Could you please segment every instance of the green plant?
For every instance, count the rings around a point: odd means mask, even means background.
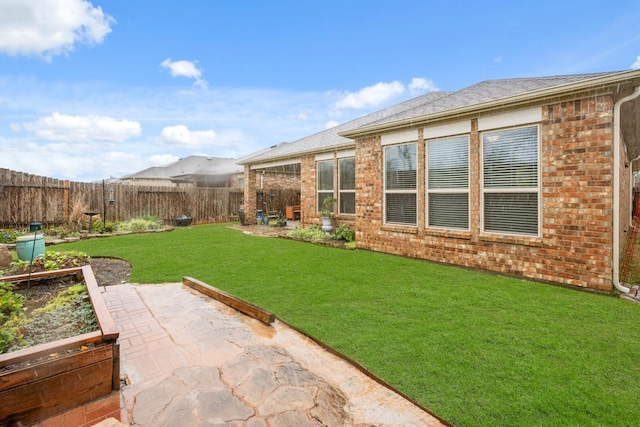
[[[13,284],[1,282],[0,285],[0,353],[4,353],[9,348],[23,341],[23,335],[20,329],[25,320],[25,316],[23,308],[25,299],[23,296],[13,292]]]
[[[77,283],[61,292],[43,307],[33,310],[22,327],[24,331],[22,347],[31,346],[60,339],[68,336],[90,332],[98,329],[97,320],[91,303],[87,298],[87,289],[85,283]],[[19,349],[15,345],[12,350]]]
[[[62,238],[78,236],[79,232],[71,228],[69,224],[64,225],[47,227],[48,228],[42,230],[45,236],[50,237],[55,237]]]
[[[349,226],[345,224],[340,224],[336,229],[333,238],[340,240],[344,240],[347,242],[351,242],[355,241],[355,231]]]
[[[319,226],[314,226],[306,228],[297,228],[288,232],[287,236],[303,240],[312,240],[317,241],[324,240],[326,237],[325,233],[321,230]]]
[[[0,243],[7,244],[15,244],[16,242],[16,238],[20,236],[22,236],[28,234],[26,231],[14,230],[4,230],[0,232]]]
[[[76,267],[88,263],[89,257],[84,253],[77,251],[68,251],[64,252],[52,251],[48,251],[41,257],[33,261],[34,266],[38,266],[42,267],[46,270],[56,270],[66,268]]]
[[[89,263],[89,257],[87,254],[77,251],[67,251],[63,252],[57,251],[46,251],[44,255],[35,259],[34,260],[31,266],[32,270],[37,271],[45,270],[50,271],[81,266]],[[26,273],[29,269],[29,261],[18,260],[11,263],[9,272],[12,274]]]
[[[162,221],[156,217],[150,215],[146,215],[127,221],[118,223],[114,228],[118,231],[132,231],[136,232],[141,231],[162,229]]]
[[[336,201],[335,197],[331,197],[326,197],[323,201],[323,207],[320,211],[319,213],[321,218],[333,218],[334,216],[334,205]]]

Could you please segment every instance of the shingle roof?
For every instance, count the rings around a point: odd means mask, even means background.
[[[543,77],[490,80],[484,81],[455,92],[431,92],[318,133],[300,139],[290,143],[283,143],[246,156],[238,161],[240,165],[289,159],[295,161],[301,155],[333,150],[354,144],[352,136],[362,130],[383,128],[387,125],[391,126],[395,122],[401,123],[408,120],[428,117],[432,115],[446,115],[448,111],[469,108],[503,100],[507,103],[520,96],[557,88],[560,92],[564,86],[627,72],[622,71],[610,72]]]
[[[352,144],[354,140],[340,136],[339,133],[359,128],[378,121],[386,117],[395,115],[403,111],[413,108],[422,104],[429,103],[446,96],[448,92],[430,92],[423,95],[361,117],[289,143],[282,143],[246,156],[238,160],[238,164],[246,164],[297,156],[303,153],[316,152],[324,150],[330,150],[335,147],[345,144]]]
[[[189,156],[163,166],[153,167],[148,168],[133,174],[127,175],[122,179],[135,178],[160,179],[168,179],[172,177],[188,175],[214,175],[229,174],[243,171],[235,159],[224,158],[204,156]]]
[[[518,78],[498,80],[487,80],[468,87],[456,92],[451,92],[446,96],[433,102],[427,103],[408,110],[403,111],[395,115],[386,117],[368,125],[376,125],[398,121],[456,109],[504,99],[523,94],[535,92],[540,90],[558,87],[615,73],[594,73],[586,74],[530,78]]]

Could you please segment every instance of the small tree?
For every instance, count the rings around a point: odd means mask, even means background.
[[[333,218],[334,214],[334,205],[336,200],[335,198],[330,196],[330,197],[325,198],[323,201],[323,209],[319,212],[321,217],[324,218]]]

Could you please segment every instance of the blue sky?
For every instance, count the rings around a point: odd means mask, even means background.
[[[597,72],[640,68],[640,3],[636,0],[602,1],[497,1],[327,0],[321,1],[163,0],[0,0],[0,167],[78,182],[122,176],[194,154],[236,158],[284,141],[292,141],[432,90],[454,91],[484,80]]]

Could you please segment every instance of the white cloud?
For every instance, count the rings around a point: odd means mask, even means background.
[[[439,90],[432,80],[423,78],[418,78],[414,77],[408,87],[409,87],[410,93],[414,95],[419,94],[424,92],[437,91]]]
[[[0,7],[0,51],[12,55],[40,55],[49,61],[53,56],[67,54],[72,51],[76,43],[95,44],[102,43],[106,35],[111,32],[111,25],[116,22],[112,17],[104,13],[100,7],[94,7],[90,2],[83,0],[1,0]]]
[[[202,77],[203,70],[196,67],[197,61],[187,61],[183,60],[177,61],[172,61],[169,57],[161,63],[162,67],[169,69],[173,77],[186,77],[195,79],[194,86],[203,88],[207,88],[208,84]]]
[[[163,128],[160,135],[160,141],[166,145],[187,147],[194,148],[212,145],[227,145],[219,141],[216,134],[213,130],[197,131],[192,131],[183,125],[176,125]]]
[[[637,55],[636,60],[631,66],[631,69],[640,69],[640,56],[638,56]]]
[[[325,129],[329,129],[334,127],[338,125],[339,125],[339,123],[333,120],[331,120],[325,124]]]
[[[99,140],[121,142],[141,134],[141,126],[139,122],[127,120],[119,120],[106,116],[97,116],[93,115],[85,116],[78,116],[66,115],[55,112],[50,116],[41,118],[34,122],[26,123],[22,123],[21,128],[25,130],[33,133],[38,137],[46,140],[61,141],[86,142],[94,140]],[[14,122],[11,126],[13,130],[17,130],[18,126]]]
[[[82,143],[44,143],[21,138],[11,139],[0,137],[0,167],[42,176],[87,181],[94,181],[112,176],[122,176],[145,168],[146,164],[135,154],[114,150],[116,144],[106,142],[98,157],[94,148]],[[25,155],[25,153],[32,153],[32,155]]]
[[[396,80],[390,83],[380,82],[372,86],[366,87],[355,93],[350,93],[345,96],[335,104],[335,108],[348,108],[357,109],[380,106],[387,101],[392,98],[403,93],[405,89],[404,85]]]

